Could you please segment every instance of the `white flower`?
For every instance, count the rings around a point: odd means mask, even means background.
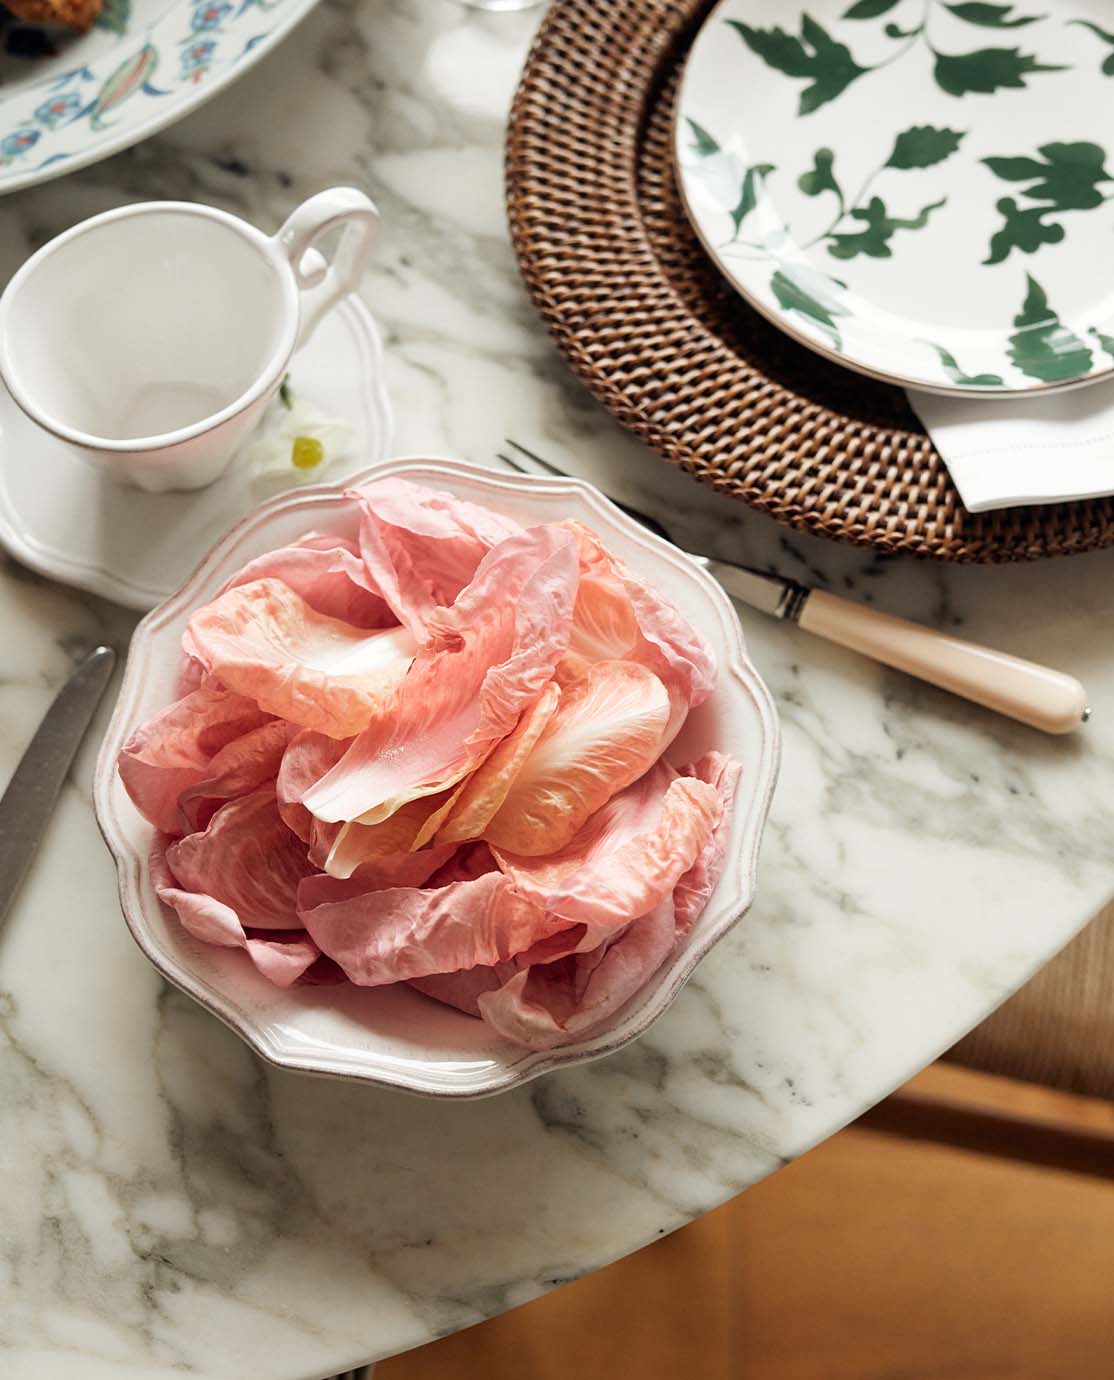
[[[307,399],[293,395],[286,383],[268,410],[259,431],[248,446],[246,461],[256,475],[268,478],[281,478],[290,483],[317,482],[333,462],[350,454],[356,441],[352,428],[342,420],[330,416]]]

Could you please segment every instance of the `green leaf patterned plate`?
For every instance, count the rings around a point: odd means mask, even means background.
[[[678,176],[690,218],[709,252],[739,292],[783,330],[829,358],[882,380],[948,394],[1011,394],[1069,388],[1114,374],[1114,6],[1107,0],[1027,0],[1015,5],[949,0],[723,0],[703,26],[690,55],[679,96],[675,135]]]

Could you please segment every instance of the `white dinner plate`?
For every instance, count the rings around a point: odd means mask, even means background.
[[[683,77],[675,131],[676,161],[688,213],[709,252],[736,289],[783,330],[831,359],[889,382],[945,393],[1004,395],[1074,387],[1114,373],[1114,17],[1109,0],[1006,4],[961,0],[722,0],[697,37]]]

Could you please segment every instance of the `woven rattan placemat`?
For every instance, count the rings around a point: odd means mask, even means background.
[[[507,142],[507,195],[512,238],[528,291],[562,351],[595,396],[628,428],[684,471],[796,528],[877,548],[959,561],[1008,561],[1074,553],[1114,545],[1114,499],[967,513],[945,467],[899,389],[873,382],[817,357],[778,332],[735,294],[705,255],[683,212],[672,169],[672,115],[680,67],[712,0],[555,0],[533,46],[514,102]]]

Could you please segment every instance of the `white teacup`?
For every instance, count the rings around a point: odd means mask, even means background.
[[[193,203],[153,202],[128,206],[91,218],[47,243],[18,270],[0,298],[0,376],[17,404],[35,423],[117,478],[151,491],[198,488],[215,480],[259,420],[298,347],[306,342],[325,312],[359,284],[375,238],[379,215],[369,198],[354,188],[334,188],[312,197],[295,210],[274,238],[224,211]],[[311,245],[338,226],[343,231],[331,265]]]

